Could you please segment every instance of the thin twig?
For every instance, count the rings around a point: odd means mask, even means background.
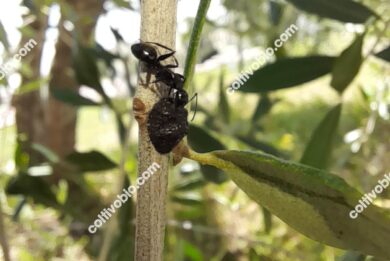
[[[141,177],[143,172],[148,169],[151,164],[156,163],[160,166],[159,171],[148,179],[139,189],[137,193],[136,218],[135,249],[135,260],[140,261],[158,261],[163,260],[163,256],[166,216],[166,204],[168,180],[168,155],[160,155],[154,148],[150,141],[147,128],[147,116],[150,111],[159,98],[156,91],[156,84],[154,83],[147,86],[140,84],[145,81],[145,68],[143,68],[133,103],[133,108],[134,114],[139,126],[138,159],[138,176]],[[173,49],[175,48],[177,8],[177,0],[141,0],[141,41],[148,41],[157,42]]]
[[[132,117],[126,129],[124,138],[124,142],[121,149],[121,157],[119,165],[120,181],[118,187],[118,194],[122,193],[123,188],[125,179],[127,174],[125,169],[126,161],[128,156],[128,152],[130,144],[130,134],[132,123]],[[118,224],[117,220],[118,216],[116,212],[108,223],[107,230],[105,231],[105,235],[100,253],[99,254],[98,261],[103,261],[108,260],[107,258],[109,253],[114,236],[115,233],[118,228],[117,226]],[[133,200],[131,197],[127,200]]]
[[[0,244],[2,248],[4,259],[4,261],[11,261],[9,253],[9,249],[7,239],[4,223],[3,216],[2,206],[1,197],[0,200]]]

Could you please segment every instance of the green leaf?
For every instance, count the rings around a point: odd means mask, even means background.
[[[280,3],[273,0],[269,0],[268,2],[269,10],[269,18],[272,24],[272,25],[276,26],[279,24],[282,17],[283,10],[283,6]]]
[[[262,208],[263,215],[264,229],[265,233],[268,234],[269,234],[272,228],[272,215],[266,208]]]
[[[225,147],[222,143],[212,136],[204,129],[195,125],[191,124],[189,129],[189,133],[187,137],[189,143],[191,147],[195,150],[200,152],[204,152],[212,150],[218,150],[225,149]],[[218,169],[212,166],[205,166],[201,165],[201,171],[205,179],[212,182],[219,184],[224,183],[227,179],[226,175]]]
[[[14,154],[14,160],[15,164],[19,171],[20,170],[25,171],[27,170],[29,166],[30,160],[29,154],[24,151],[23,150],[23,146],[21,141],[19,140],[18,139],[16,146]]]
[[[380,58],[388,62],[390,62],[390,44],[388,47],[377,53],[374,55],[377,56],[379,58]]]
[[[219,90],[219,98],[218,111],[218,115],[223,118],[224,123],[229,124],[230,122],[230,117],[231,113],[230,108],[227,97],[226,96],[226,90],[224,85],[225,79],[224,81],[225,76],[225,73],[222,69],[220,73]]]
[[[349,251],[343,255],[339,260],[340,261],[364,261],[366,260],[366,256],[358,252],[353,251]]]
[[[340,56],[336,59],[332,69],[332,79],[330,85],[334,88],[340,93],[344,91],[357,75],[360,69],[363,60],[362,53],[362,49],[364,37],[364,34],[363,34],[356,37],[352,44],[343,51]]]
[[[252,121],[255,123],[270,111],[273,105],[273,103],[270,99],[268,94],[266,93],[262,93],[260,98],[259,99],[257,106],[252,116]]]
[[[267,154],[261,153],[238,151],[215,151],[207,154],[198,154],[190,151],[189,158],[204,164],[211,164],[226,171],[234,182],[255,201],[295,229],[310,238],[320,242],[337,248],[357,250],[363,253],[384,258],[390,258],[390,249],[387,244],[390,240],[390,213],[374,205],[370,205],[355,219],[350,218],[350,213],[363,195],[350,186],[341,178],[325,171],[304,165],[282,160]]]
[[[324,56],[309,56],[305,57],[284,58],[265,66],[254,72],[239,90],[246,93],[257,93],[267,91],[271,91],[296,86],[310,81],[320,77],[330,72],[334,61],[334,57]]]
[[[247,145],[257,150],[259,150],[275,156],[284,158],[287,156],[286,155],[273,146],[265,142],[257,140],[254,138],[246,136],[238,135],[236,135],[236,138]]]
[[[337,20],[342,22],[357,23],[364,23],[372,16],[377,16],[373,11],[364,5],[355,1],[349,0],[286,0],[300,9],[320,16]]]
[[[202,205],[202,200],[199,198],[190,197],[188,196],[175,195],[171,196],[171,201],[177,203],[184,205],[191,206],[197,206]]]
[[[189,179],[185,180],[178,184],[174,186],[172,190],[176,192],[193,190],[204,186],[205,184],[205,183],[204,179],[200,178],[195,178],[193,179]]]
[[[184,254],[186,258],[185,260],[197,261],[201,261],[205,260],[202,253],[196,246],[185,240],[184,240],[183,244],[184,250]]]
[[[3,45],[5,50],[8,52],[9,50],[9,43],[8,39],[7,34],[4,27],[2,22],[0,22],[0,41]]]
[[[71,90],[59,88],[53,88],[51,89],[51,93],[55,99],[74,106],[96,106],[100,105],[100,104],[82,96],[76,92]]]
[[[96,171],[100,171],[109,170],[117,167],[117,164],[112,161],[100,152],[96,151],[92,150],[94,151],[79,153],[81,152],[74,152],[67,156],[66,160],[72,164],[78,167],[78,168],[81,172]]]
[[[30,176],[25,173],[21,172],[16,176],[10,179],[6,187],[6,193],[13,195],[21,195],[28,196],[38,203],[57,208],[59,207],[55,195],[50,188],[49,184],[41,177],[34,177]]]
[[[187,137],[190,145],[194,150],[201,152],[206,152],[212,150],[218,150],[225,149],[225,147],[220,141],[215,138],[208,132],[204,129],[196,125],[192,124],[190,124],[189,132]]]
[[[43,145],[37,143],[33,143],[31,147],[34,150],[40,153],[46,159],[50,162],[55,164],[60,162],[60,158],[55,152]]]
[[[97,65],[97,57],[96,52],[94,49],[83,46],[80,44],[76,44],[73,49],[73,67],[77,80],[79,84],[88,86],[94,89],[101,95],[102,95],[106,102],[109,103],[109,99],[105,93],[103,88],[100,82],[100,74]]]
[[[43,84],[47,82],[47,79],[36,79],[38,80],[33,80],[28,82],[24,84],[19,87],[16,93],[18,95],[25,94],[34,91],[38,90]]]
[[[341,114],[342,104],[338,104],[331,109],[326,115],[316,128],[313,133],[311,139],[306,147],[301,160],[301,163],[322,169],[326,169],[327,166],[332,153],[332,150],[335,137],[336,136]]]

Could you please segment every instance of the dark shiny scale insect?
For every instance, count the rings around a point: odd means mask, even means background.
[[[184,108],[192,99],[197,98],[197,94],[194,95],[189,102],[187,93],[183,88],[185,79],[182,75],[168,71],[161,71],[156,77],[157,81],[166,84],[170,89],[168,97],[161,98],[153,107],[149,114],[147,125],[149,136],[154,147],[160,154],[164,154],[168,153],[188,134],[189,126],[187,119],[188,115],[188,111]],[[172,88],[174,92],[172,97],[171,94]],[[195,112],[193,117],[195,117]]]
[[[163,97],[155,104],[149,114],[148,118],[147,127],[150,139],[157,152],[164,154],[171,152],[174,147],[188,134],[189,126],[187,119],[188,113],[184,106],[188,103],[188,94],[183,90],[177,90],[174,97]]]

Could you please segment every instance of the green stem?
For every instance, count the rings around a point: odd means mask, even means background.
[[[185,63],[184,74],[186,81],[184,85],[184,89],[188,89],[188,87],[192,80],[196,63],[197,53],[199,47],[203,26],[206,20],[206,16],[211,0],[201,0],[200,2],[192,31]]]
[[[187,153],[183,155],[185,157],[192,160],[196,161],[201,164],[204,165],[209,165],[213,166],[222,170],[233,169],[237,169],[237,167],[233,164],[220,158],[219,158],[212,153],[198,153],[188,148],[188,149]]]

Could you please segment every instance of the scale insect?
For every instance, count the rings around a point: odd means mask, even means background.
[[[147,124],[148,133],[152,143],[158,153],[163,154],[170,153],[177,144],[188,134],[189,126],[187,118],[189,113],[185,107],[192,99],[198,96],[194,95],[189,102],[187,93],[183,90],[178,90],[173,97],[163,97],[155,104],[149,114]]]

